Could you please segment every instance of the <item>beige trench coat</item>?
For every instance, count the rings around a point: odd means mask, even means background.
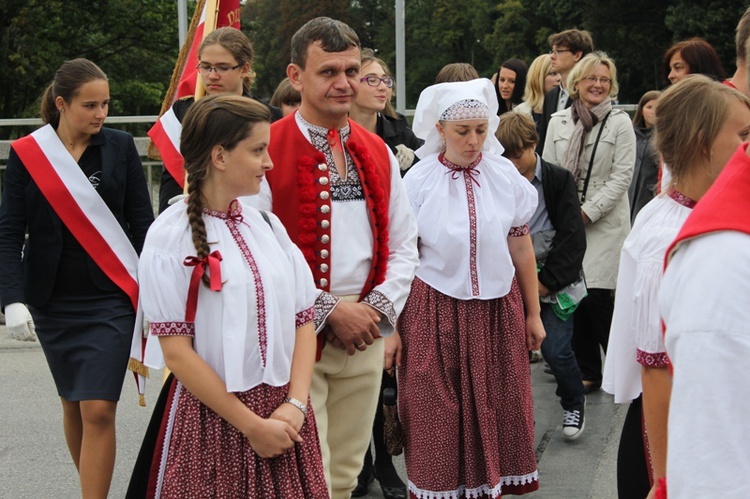
[[[585,225],[587,248],[583,262],[587,288],[615,289],[621,249],[630,229],[630,218],[627,191],[631,181],[635,161],[636,141],[631,121],[627,113],[621,110],[613,109],[604,126],[593,164],[585,202],[581,208],[593,223]],[[568,145],[569,138],[572,134],[574,127],[570,108],[551,115],[543,151],[543,159],[554,164],[560,164]],[[578,183],[579,196],[582,191],[593,148],[601,123],[597,123],[586,136],[584,150],[580,160],[581,177]]]

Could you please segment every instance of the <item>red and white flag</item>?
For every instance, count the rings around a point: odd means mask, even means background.
[[[172,111],[172,104],[178,99],[196,94],[197,79],[198,49],[206,35],[216,28],[230,26],[240,30],[240,0],[200,0],[197,5],[187,37],[180,52],[163,105],[160,118],[148,133],[164,165],[180,186],[184,187],[184,178],[183,159],[179,151],[181,124]],[[149,156],[154,157],[154,151],[149,150]]]

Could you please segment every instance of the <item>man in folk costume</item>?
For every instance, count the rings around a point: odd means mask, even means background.
[[[395,330],[396,318],[403,307],[418,263],[416,225],[400,178],[398,161],[380,138],[366,130],[346,117],[360,85],[360,45],[356,33],[342,22],[321,16],[306,23],[292,38],[292,62],[286,70],[291,83],[303,96],[299,111],[273,124],[269,151],[275,166],[257,196],[249,199],[259,208],[273,211],[281,219],[294,242],[300,247],[313,273],[319,293],[316,303],[316,329],[318,333],[318,360],[313,375],[311,398],[318,425],[327,482],[333,498],[349,498],[363,463],[378,398],[384,356],[400,357],[400,340]]]
[[[750,472],[750,459],[747,452],[750,436],[747,430],[747,415],[750,411],[750,399],[744,377],[746,370],[742,362],[750,353],[750,308],[746,305],[750,285],[750,149],[747,143],[740,146],[714,183],[693,210],[667,253],[667,266],[659,294],[659,308],[666,328],[665,345],[673,370],[668,427],[667,482],[670,497],[704,497],[719,494],[723,497],[749,497],[750,483],[746,478]]]

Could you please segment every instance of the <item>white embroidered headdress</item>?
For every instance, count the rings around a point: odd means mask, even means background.
[[[417,105],[412,129],[416,136],[425,140],[425,144],[415,152],[418,157],[423,158],[431,154],[442,152],[443,148],[442,140],[435,126],[439,121],[459,121],[466,120],[487,119],[489,124],[486,139],[482,150],[500,155],[504,149],[494,135],[499,123],[498,110],[498,103],[493,84],[486,77],[465,82],[455,82],[436,84],[425,89],[421,94]]]

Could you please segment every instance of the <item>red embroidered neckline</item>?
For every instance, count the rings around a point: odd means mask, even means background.
[[[668,193],[668,196],[679,204],[686,207],[691,209],[695,207],[698,202],[686,196],[673,188],[671,188]]]
[[[438,158],[441,163],[448,168],[452,170],[461,170],[472,169],[477,166],[480,162],[482,158],[482,153],[480,152],[476,159],[468,165],[462,166],[455,164],[446,158],[445,157],[444,153],[440,153]]]
[[[222,219],[223,220],[230,219],[234,219],[241,218],[242,210],[241,203],[236,199],[230,203],[228,211],[225,212],[214,210],[207,208],[203,208],[203,213],[207,215]]]
[[[376,247],[373,255],[374,265],[374,274],[373,281],[368,289],[384,282],[389,254],[388,241],[388,208],[385,204],[385,194],[371,158],[366,149],[350,140],[345,144],[352,155],[359,163],[360,179],[366,191],[365,200],[374,225],[373,232],[377,232]],[[316,222],[317,214],[314,171],[318,164],[327,164],[325,155],[316,151],[315,155],[303,155],[298,162],[298,194],[300,215],[298,219],[299,241],[298,245],[310,267],[315,268],[316,263],[314,247],[317,239],[315,233],[317,226]]]

